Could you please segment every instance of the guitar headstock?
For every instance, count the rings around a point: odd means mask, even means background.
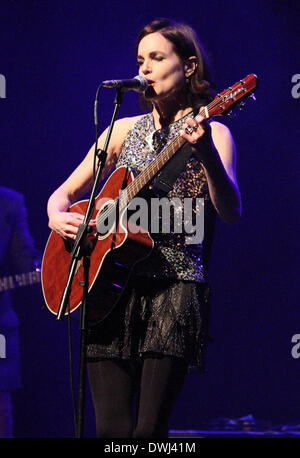
[[[255,74],[250,74],[232,86],[217,95],[211,103],[206,107],[205,111],[206,117],[210,118],[216,116],[221,116],[225,114],[230,114],[230,110],[239,104],[243,108],[243,100],[248,97],[252,97],[255,101],[254,91],[258,88],[258,84],[259,80]]]

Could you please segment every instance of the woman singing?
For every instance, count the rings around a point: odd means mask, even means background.
[[[103,179],[114,167],[127,166],[141,171],[177,135],[182,136],[190,146],[191,153],[166,198],[192,199],[203,198],[205,209],[205,239],[198,244],[188,244],[184,233],[163,233],[153,234],[155,245],[149,257],[136,264],[122,298],[111,314],[100,324],[89,329],[87,350],[89,379],[96,416],[98,437],[145,437],[167,437],[169,419],[190,367],[203,372],[203,361],[208,337],[209,305],[207,295],[207,265],[215,214],[228,223],[236,222],[241,213],[241,200],[235,173],[236,155],[233,139],[227,127],[217,122],[208,122],[198,114],[200,107],[208,104],[212,99],[211,81],[206,62],[195,32],[189,26],[166,19],[158,19],[143,28],[137,39],[136,53],[140,76],[147,78],[148,86],[142,98],[149,110],[147,114],[121,119],[115,123],[109,146],[107,159],[103,173]],[[92,187],[94,152],[94,145],[81,163],[70,176],[51,196],[48,203],[49,227],[65,238],[75,239],[78,227],[83,221],[83,215],[67,211],[71,204],[80,199]],[[99,147],[103,149],[107,130],[99,138]]]

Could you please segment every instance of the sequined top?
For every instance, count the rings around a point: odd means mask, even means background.
[[[207,243],[190,244],[186,243],[186,234],[182,232],[158,233],[150,232],[155,244],[150,256],[137,264],[135,270],[130,277],[129,282],[119,302],[104,321],[89,329],[87,355],[90,361],[98,361],[104,359],[115,359],[139,361],[146,356],[166,355],[184,359],[188,364],[189,369],[201,373],[205,367],[205,357],[208,340],[209,310],[209,289],[206,282],[206,263]],[[137,121],[126,138],[116,167],[127,166],[141,172],[173,138],[178,135],[182,124],[189,114],[165,128],[156,131],[152,114],[147,114]],[[169,200],[176,197],[181,202],[186,198],[202,198],[207,209],[211,207],[205,175],[200,162],[191,157],[167,196]],[[210,223],[208,234],[212,234]]]
[[[181,206],[177,206],[174,211],[181,211],[182,225],[180,232],[173,226],[175,215],[171,213],[170,233],[151,233],[155,245],[149,257],[136,265],[135,274],[150,277],[175,279],[201,282],[205,282],[205,269],[203,265],[202,243],[187,243],[187,235],[183,219],[189,217],[184,211],[187,205],[186,198],[190,198],[188,206],[192,209],[190,218],[197,220],[195,213],[200,210],[199,205],[204,206],[204,202],[209,199],[207,181],[201,164],[193,155],[187,163],[186,167],[176,180],[172,190],[167,194],[167,198],[177,203],[181,202]],[[192,117],[190,113],[166,127],[156,131],[152,113],[148,113],[138,120],[128,134],[124,142],[122,150],[117,163],[117,167],[128,166],[139,172],[152,161],[160,151],[171,143],[174,138],[178,136],[182,125],[187,117]]]

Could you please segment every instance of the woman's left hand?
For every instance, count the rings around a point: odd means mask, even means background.
[[[211,134],[211,126],[203,116],[198,115],[194,118],[187,118],[185,122],[182,126],[182,130],[180,131],[180,135],[191,144],[194,148],[196,155],[199,159],[204,159],[211,151],[215,149],[214,146]]]
[[[241,216],[241,199],[235,173],[236,163],[236,155],[235,146],[229,129],[223,124],[216,122],[209,124],[204,117],[198,115],[194,118],[187,118],[181,129],[180,134],[192,147],[194,157],[199,160],[202,164],[207,181],[211,200],[221,220],[230,223],[235,221]]]

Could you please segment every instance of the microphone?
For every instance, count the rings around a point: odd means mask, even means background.
[[[148,83],[147,79],[141,76],[137,75],[133,79],[115,80],[107,80],[102,82],[102,86],[110,88],[121,88],[125,91],[132,90],[139,92],[143,92],[147,89],[148,85]]]

